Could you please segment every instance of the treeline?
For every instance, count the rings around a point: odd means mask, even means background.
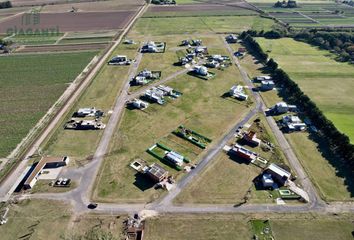
[[[346,32],[327,32],[312,30],[304,30],[293,35],[295,39],[304,41],[313,45],[319,46],[320,48],[332,51],[338,55],[338,60],[344,62],[351,61],[349,62],[354,62],[354,33]]]
[[[330,30],[316,30],[316,29],[296,31],[290,31],[290,32],[283,28],[279,28],[268,31],[256,31],[250,30],[245,33],[253,37],[263,37],[271,39],[278,39],[284,37],[290,37],[300,41],[302,41],[321,48],[322,49],[328,50],[337,55],[337,61],[354,63],[354,32],[348,31],[339,31],[341,32]]]
[[[247,32],[243,32],[240,36],[248,48],[255,52],[260,58],[260,59],[270,71],[277,84],[282,86],[284,94],[289,102],[298,106],[303,112],[314,124],[319,131],[321,135],[327,142],[332,153],[340,156],[342,160],[351,167],[354,167],[354,145],[350,143],[349,137],[339,131],[334,125],[323,113],[316,105],[306,94],[302,92],[298,85],[293,81],[291,79],[286,72],[279,68],[277,63],[272,58],[268,60],[268,56],[254,39]]]
[[[0,9],[11,8],[12,8],[12,3],[9,1],[3,1],[5,2],[0,2]]]

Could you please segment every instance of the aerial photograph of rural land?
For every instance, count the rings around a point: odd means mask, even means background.
[[[0,0],[0,240],[354,240],[354,0]]]

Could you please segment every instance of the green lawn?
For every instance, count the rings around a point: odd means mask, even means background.
[[[191,17],[175,18],[171,17],[163,18],[142,18],[138,20],[134,29],[136,33],[140,34],[156,36],[164,35],[195,34],[211,33],[234,32],[241,32],[248,29],[261,30],[270,30],[273,24],[275,24],[274,21],[266,18],[262,18],[258,16],[210,16],[208,17]]]
[[[256,39],[265,51],[278,62],[279,66],[286,71],[289,75],[300,87],[318,106],[325,114],[327,118],[333,122],[339,130],[348,135],[352,142],[354,142],[354,121],[350,120],[354,118],[354,95],[352,89],[354,89],[354,68],[351,64],[335,62],[332,58],[328,51],[319,50],[305,43],[299,42],[289,38],[285,38],[276,40],[272,40],[261,38]]]
[[[55,102],[68,86],[85,67],[97,52],[81,52],[79,53],[73,53],[16,55],[4,57],[0,57],[0,63],[2,67],[2,71],[0,77],[1,84],[0,89],[1,112],[0,121],[4,127],[0,128],[0,157],[6,157],[27,134],[30,130],[47,111],[51,106]]]

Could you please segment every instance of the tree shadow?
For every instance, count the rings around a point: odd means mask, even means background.
[[[138,172],[135,175],[135,180],[133,184],[137,187],[142,191],[145,191],[154,187],[155,185],[155,183],[143,174]]]
[[[344,179],[344,185],[345,183],[347,189],[350,193],[350,197],[354,197],[354,171],[350,168],[349,168],[347,163],[338,156],[334,154],[326,140],[318,134],[316,133],[311,133],[310,132],[309,139],[313,141],[317,144],[317,148],[318,150],[324,158],[328,161],[331,166],[335,168],[336,176],[337,176]]]
[[[229,156],[229,159],[239,164],[241,164],[250,165],[250,161],[244,159],[240,157],[239,157],[235,154],[230,151],[226,154]]]

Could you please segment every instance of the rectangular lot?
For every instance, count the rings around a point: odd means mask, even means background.
[[[120,29],[124,28],[134,15],[137,12],[133,11],[120,11],[116,12],[86,12],[72,13],[68,12],[62,13],[39,13],[39,21],[38,23],[31,20],[28,22],[23,22],[26,16],[22,14],[10,19],[3,22],[0,27],[0,33],[6,33],[11,31],[9,29],[20,31],[22,28],[26,33],[27,29],[32,29],[33,33],[37,29],[56,29],[55,31],[63,32],[72,31],[82,31],[103,30]]]

